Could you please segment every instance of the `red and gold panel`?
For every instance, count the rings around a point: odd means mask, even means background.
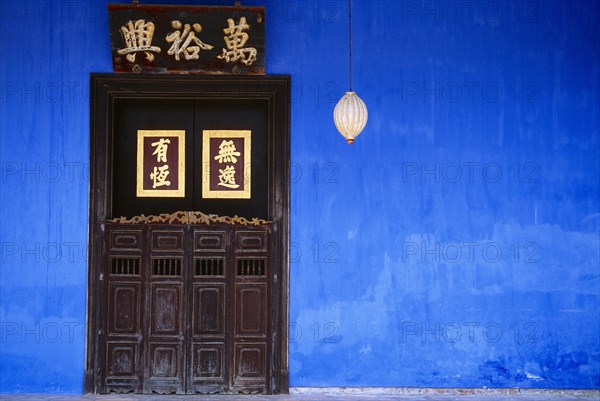
[[[203,151],[202,160],[203,164],[202,183],[202,198],[245,199],[251,199],[251,130],[203,130]]]
[[[185,197],[185,130],[138,130],[137,135],[137,164],[136,197]]]

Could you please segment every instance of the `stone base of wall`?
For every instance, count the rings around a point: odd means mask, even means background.
[[[486,396],[547,396],[570,397],[600,397],[600,389],[596,390],[578,389],[532,389],[510,388],[418,388],[392,387],[290,387],[290,394],[307,394],[322,395],[326,394],[337,395],[343,394],[348,395],[383,395],[404,396],[427,395],[462,396],[462,395],[469,396],[477,395]]]

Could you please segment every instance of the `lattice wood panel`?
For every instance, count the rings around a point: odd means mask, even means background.
[[[270,384],[268,362],[270,350],[269,314],[270,252],[270,224],[250,228],[234,225],[137,224],[108,222],[106,226],[106,269],[108,273],[105,283],[106,309],[101,345],[106,361],[102,376],[102,392],[161,394],[267,393]]]

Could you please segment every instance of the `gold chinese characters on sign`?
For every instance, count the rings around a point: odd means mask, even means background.
[[[136,197],[185,197],[185,130],[138,130],[137,135],[137,164]]]
[[[227,35],[224,38],[228,50],[222,49],[223,53],[216,58],[225,59],[226,62],[235,62],[239,60],[246,65],[251,65],[256,60],[257,50],[251,47],[245,49],[244,46],[250,37],[245,31],[251,27],[246,22],[246,17],[241,17],[238,24],[235,24],[233,19],[228,19],[228,27],[222,31]]]
[[[265,74],[265,7],[228,7],[135,5],[119,4],[109,4],[109,18],[114,70],[118,72],[196,72],[220,74]]]
[[[203,130],[203,151],[202,198],[247,199],[251,199],[251,130]]]
[[[128,21],[126,25],[121,26],[120,31],[123,37],[126,47],[118,50],[119,55],[126,55],[126,60],[133,64],[136,60],[136,53],[145,52],[147,61],[154,61],[154,53],[160,53],[162,49],[157,46],[152,46],[155,28],[155,24],[141,19],[136,21]],[[199,23],[193,23],[193,30],[189,23],[184,25],[179,21],[174,19],[170,24],[174,30],[165,37],[165,41],[171,45],[166,54],[174,57],[175,61],[180,61],[182,52],[185,60],[195,60],[199,59],[200,50],[211,51],[215,46],[202,42],[196,35],[203,30]],[[227,35],[223,37],[227,48],[222,50],[222,54],[216,56],[217,59],[223,59],[230,64],[239,61],[246,65],[250,65],[256,60],[257,49],[253,47],[244,47],[249,39],[247,31],[250,27],[247,23],[245,17],[241,17],[237,24],[230,17],[227,22],[229,26],[222,31]]]
[[[144,52],[148,61],[154,61],[154,53],[161,52],[160,47],[155,46],[151,46],[155,29],[154,23],[141,19],[134,22],[130,21],[120,29],[122,35],[125,43],[126,47],[118,50],[118,54],[122,55],[126,55],[126,59],[131,63],[136,62],[136,56],[138,52]]]
[[[185,60],[194,60],[199,59],[200,50],[209,50],[213,49],[213,46],[202,42],[196,35],[196,33],[200,33],[202,29],[201,25],[197,23],[193,23],[194,31],[191,30],[190,24],[185,24],[183,28],[183,32],[181,32],[182,24],[180,21],[177,20],[170,22],[175,31],[171,33],[165,38],[167,42],[172,44],[166,54],[173,55],[176,61],[180,61],[180,55],[183,53]],[[193,43],[197,46],[189,46]]]

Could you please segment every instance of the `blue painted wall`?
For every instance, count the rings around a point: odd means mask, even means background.
[[[347,146],[332,124],[332,108],[348,86],[346,1],[244,1],[244,5],[265,4],[268,10],[267,73],[293,76],[290,376],[291,386],[382,386],[600,388],[600,230],[600,119],[600,5],[593,1],[354,1],[355,89],[368,105],[369,125],[353,146]],[[0,0],[1,169],[0,392],[81,393],[84,361],[89,117],[88,73],[111,71],[105,1]]]

